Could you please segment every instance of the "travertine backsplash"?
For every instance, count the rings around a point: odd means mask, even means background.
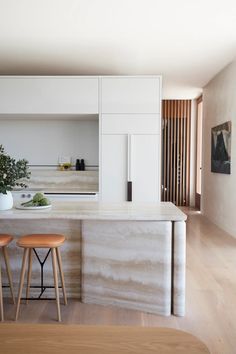
[[[40,169],[31,170],[31,179],[24,182],[28,185],[27,189],[40,189],[46,192],[62,192],[66,193],[86,192],[98,192],[98,171],[64,171],[52,170]]]

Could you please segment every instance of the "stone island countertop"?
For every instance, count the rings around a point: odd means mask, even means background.
[[[15,208],[5,211],[0,211],[0,219],[63,219],[86,220],[125,220],[170,221],[184,221],[188,218],[182,211],[173,204],[169,202],[153,203],[136,203],[132,202],[114,203],[106,203],[90,201],[88,202],[79,202],[75,201],[67,202],[61,202],[57,201],[52,203],[52,208],[41,210],[19,210]]]

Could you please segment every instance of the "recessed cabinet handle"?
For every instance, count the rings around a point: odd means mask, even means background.
[[[127,201],[132,201],[132,164],[132,136],[133,135],[129,134],[127,136],[127,173]]]
[[[127,201],[132,201],[132,181],[128,181],[127,184]]]

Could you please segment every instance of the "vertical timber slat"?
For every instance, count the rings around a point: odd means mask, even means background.
[[[174,200],[173,199],[173,154],[172,149],[173,131],[173,105],[171,101],[170,123],[170,201]]]
[[[166,164],[166,103],[164,106],[164,135],[163,133],[164,137],[164,167],[163,171],[164,170],[163,187],[163,193],[164,197],[163,200],[166,201],[166,169],[167,171]]]
[[[173,141],[173,200],[172,200],[176,205],[176,183],[175,185],[176,177],[176,100],[174,100],[173,103],[174,108],[173,117],[174,128]]]

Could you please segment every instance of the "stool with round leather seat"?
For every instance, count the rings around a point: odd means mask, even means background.
[[[15,304],[14,294],[12,281],[12,277],[10,268],[8,255],[7,251],[7,247],[9,243],[13,240],[13,237],[7,234],[0,234],[0,247],[2,251],[4,257],[9,283],[10,288],[13,302]],[[1,321],[5,320],[4,319],[3,302],[2,285],[1,266],[1,262],[0,265],[0,305]]]
[[[30,283],[32,264],[32,252],[34,252],[41,266],[41,280],[43,280],[43,273],[42,273],[44,264],[50,252],[51,253],[52,259],[52,264],[54,279],[54,284],[56,300],[57,307],[58,321],[61,321],[60,303],[59,296],[58,278],[57,271],[57,262],[58,264],[61,281],[62,288],[64,299],[64,304],[67,305],[67,300],[65,288],[64,276],[63,274],[61,257],[59,247],[63,244],[65,240],[65,236],[57,234],[29,234],[21,237],[17,242],[18,246],[24,249],[21,272],[17,304],[15,320],[19,319],[18,318],[23,286],[26,268],[26,264],[28,259],[28,273],[27,277],[26,298],[27,302],[29,298]],[[47,254],[43,262],[41,262],[36,250],[40,248],[49,249]],[[42,284],[37,288],[41,288],[41,295],[46,288],[53,288],[50,286],[45,286]]]

